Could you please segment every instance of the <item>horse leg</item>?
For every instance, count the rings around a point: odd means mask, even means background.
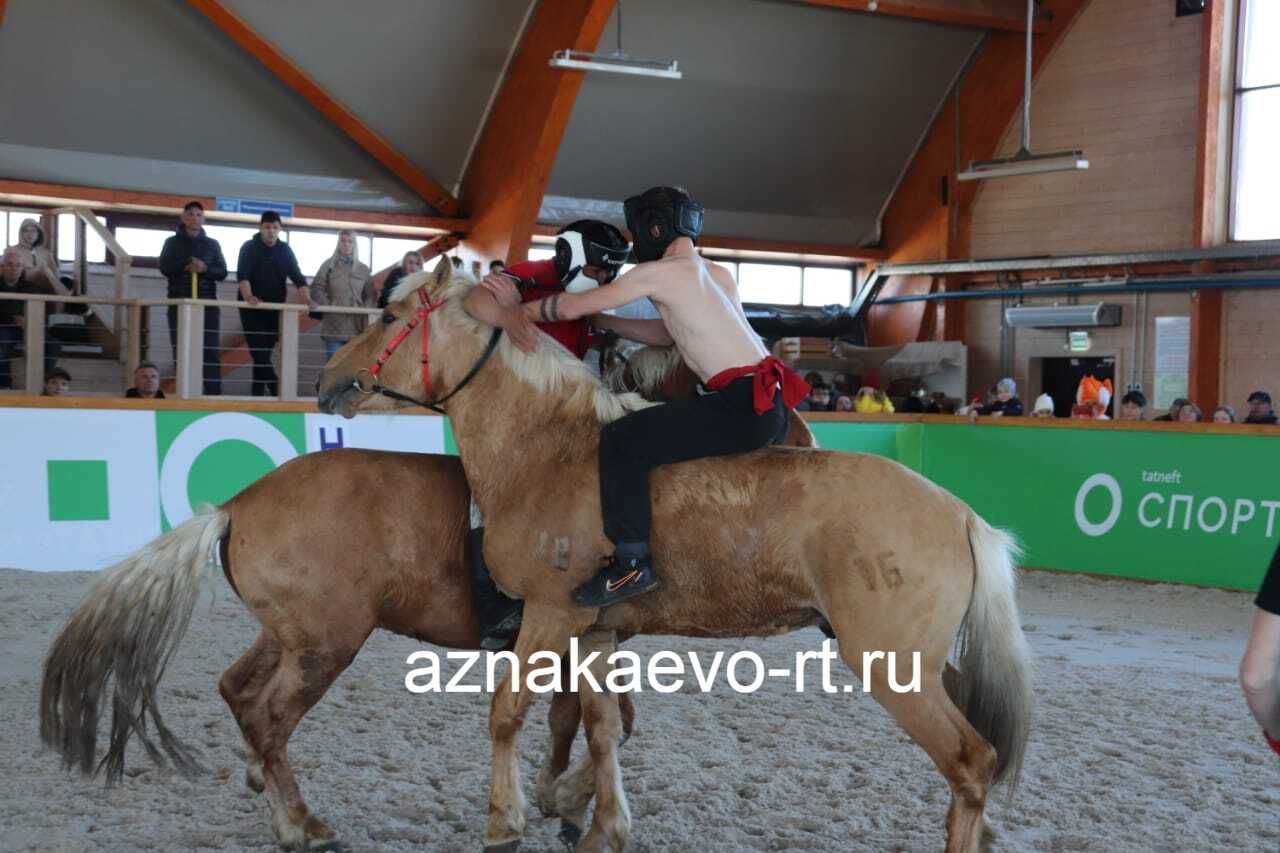
[[[249,740],[245,725],[245,715],[275,671],[280,661],[280,647],[264,629],[247,652],[225,671],[219,681],[219,691],[230,709],[245,739],[246,756],[245,785],[257,793],[262,793],[265,787],[261,758],[254,746]]]
[[[996,751],[970,724],[951,699],[943,683],[942,666],[932,664],[937,657],[922,652],[919,692],[900,693],[890,689],[886,663],[872,662],[869,682],[873,696],[894,718],[899,725],[930,757],[948,782],[952,795],[946,823],[946,853],[972,853],[979,850],[984,825],[983,812],[997,762]],[[844,642],[842,637],[841,656],[855,673],[862,675],[862,660],[854,658],[859,649],[877,647]],[[898,650],[898,684],[910,683],[901,661],[911,659],[910,651]]]
[[[582,762],[582,770],[594,769],[594,786],[583,780],[578,785],[587,792],[579,812],[563,812],[561,839],[568,843],[577,842],[585,814],[585,807],[590,798],[590,788],[594,787],[597,800],[590,831],[574,849],[580,853],[595,853],[610,850],[620,853],[625,849],[629,835],[631,821],[616,752],[624,738],[624,727],[617,695],[603,686],[611,669],[608,658],[617,647],[613,632],[593,631],[583,636],[581,645],[585,656],[597,651],[600,655],[587,667],[601,688],[599,692],[586,685],[579,685],[583,716],[591,760]],[[562,803],[562,788],[557,794],[557,802]]]
[[[355,651],[290,650],[283,651],[279,665],[245,716],[244,729],[247,738],[261,759],[275,836],[283,848],[302,851],[329,850],[339,846],[338,835],[317,817],[311,814],[303,799],[287,756],[287,743],[298,723],[355,656]]]
[[[595,775],[591,757],[589,752],[570,768],[571,750],[581,718],[581,706],[579,693],[563,691],[554,695],[549,715],[549,723],[551,730],[551,749],[538,777],[536,795],[540,809],[546,817],[581,811],[585,816],[585,810],[595,792]],[[617,694],[622,727],[621,747],[631,737],[634,728],[635,708],[630,693]],[[584,818],[574,821],[579,828],[584,824]]]
[[[545,817],[557,815],[555,794],[557,781],[569,766],[573,745],[581,719],[581,706],[578,693],[562,690],[553,695],[548,717],[551,740],[547,758],[538,775],[535,790],[535,795],[538,805]],[[563,679],[568,665],[562,661],[561,671]]]
[[[526,803],[519,779],[518,737],[526,712],[535,694],[528,688],[527,673],[536,668],[539,661],[529,659],[537,652],[553,651],[558,654],[565,650],[575,629],[564,617],[541,618],[526,605],[525,618],[514,649],[520,672],[509,672],[497,689],[491,705],[490,730],[492,745],[492,774],[489,813],[483,840],[486,853],[510,853],[518,849],[526,824]],[[512,684],[513,675],[519,675],[516,684]]]

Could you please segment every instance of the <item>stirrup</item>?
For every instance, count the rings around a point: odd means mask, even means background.
[[[491,651],[497,651],[503,649],[515,638],[522,623],[522,608],[517,600],[516,606],[494,624],[489,626],[482,626],[483,632],[479,645],[482,650]]]

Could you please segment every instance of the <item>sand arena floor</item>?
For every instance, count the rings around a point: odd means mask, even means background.
[[[1262,741],[1236,686],[1235,672],[1252,607],[1246,594],[1031,573],[1020,592],[1024,625],[1036,656],[1038,709],[1023,780],[1012,803],[1000,796],[988,809],[1001,851],[1280,850],[1280,764]],[[636,735],[622,751],[635,851],[940,850],[948,796],[944,780],[869,696],[795,692],[792,682],[770,681],[755,695],[738,695],[721,681],[714,693],[640,694]],[[242,743],[215,680],[256,635],[257,627],[220,579],[198,606],[188,635],[165,679],[161,700],[166,719],[179,735],[202,748],[209,774],[193,783],[151,766],[140,749],[131,749],[126,784],[114,790],[63,772],[55,756],[39,746],[36,711],[41,664],[50,642],[88,585],[88,573],[38,574],[0,569],[0,816],[0,850],[273,850],[266,803],[242,785]],[[294,735],[290,756],[309,804],[355,850],[478,851],[486,812],[488,775],[487,696],[407,694],[404,659],[419,643],[378,633]],[[737,643],[644,637],[627,646],[641,653],[754,649],[770,664],[785,665],[823,639],[813,628],[785,637]],[[533,710],[522,741],[526,790],[530,794],[547,735],[544,698]],[[525,850],[559,850],[556,821],[542,819],[532,806]]]

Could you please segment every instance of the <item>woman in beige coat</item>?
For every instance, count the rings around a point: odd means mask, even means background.
[[[337,246],[333,255],[322,264],[312,281],[310,293],[314,302],[319,306],[352,307],[376,307],[376,294],[374,293],[370,268],[358,259],[355,233],[348,229],[340,231]],[[366,316],[353,314],[323,313],[321,329],[327,360],[346,342],[363,331],[367,323]]]
[[[21,223],[19,231],[19,242],[8,249],[19,253],[22,260],[26,280],[46,292],[67,294],[67,291],[60,281],[57,262],[47,243],[43,229],[35,218],[28,218]]]

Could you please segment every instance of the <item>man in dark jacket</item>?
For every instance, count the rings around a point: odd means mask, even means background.
[[[292,282],[308,305],[314,307],[307,282],[290,247],[279,239],[281,220],[275,211],[268,210],[261,215],[260,232],[241,246],[237,267],[239,299],[254,307],[262,302],[282,303],[288,300],[287,283]],[[254,363],[252,389],[252,395],[278,396],[278,378],[271,361],[272,352],[280,336],[280,311],[241,308],[240,313],[247,344]]]
[[[203,228],[204,210],[199,201],[191,201],[184,207],[180,225],[175,234],[166,239],[159,260],[160,271],[168,278],[168,298],[192,298],[192,274],[197,278],[196,297],[203,299],[217,299],[217,283],[227,276],[226,262],[218,241],[208,236]],[[206,307],[204,311],[203,350],[203,390],[205,395],[221,394],[220,333],[220,308]],[[170,341],[177,361],[177,306],[172,305],[167,308]]]

